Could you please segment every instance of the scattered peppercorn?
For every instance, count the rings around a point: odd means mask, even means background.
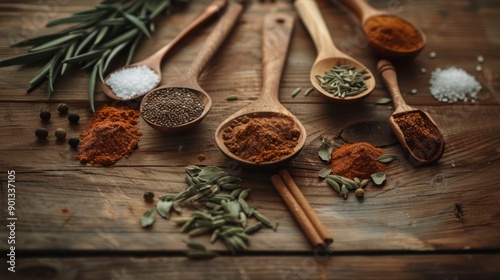
[[[51,113],[47,110],[42,110],[39,115],[41,120],[45,122],[48,122],[49,121],[51,117]]]
[[[356,188],[355,194],[358,198],[362,198],[364,195],[364,189],[360,188],[358,188],[357,190]]]
[[[36,128],[35,134],[39,139],[43,139],[47,138],[48,134],[48,130],[44,128],[38,128],[37,130]]]
[[[57,128],[55,132],[55,135],[57,139],[64,139],[66,136],[66,132],[65,130],[61,128]]]
[[[59,103],[57,109],[60,114],[65,114],[67,113],[69,109],[68,105],[64,103],[60,103],[60,105]]]
[[[153,192],[151,192],[147,191],[149,192],[144,192],[143,196],[146,202],[152,202],[154,197],[155,196]]]
[[[68,119],[71,124],[78,124],[80,117],[78,114],[74,113],[68,115]]]
[[[77,137],[70,137],[68,140],[68,144],[73,148],[77,148],[80,142],[80,139]]]

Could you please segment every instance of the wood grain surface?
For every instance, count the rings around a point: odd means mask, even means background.
[[[408,105],[428,111],[441,128],[446,140],[446,151],[438,164],[417,168],[411,166],[401,146],[395,142],[383,147],[387,153],[398,155],[398,159],[389,165],[386,185],[379,187],[370,184],[361,202],[352,193],[346,201],[317,177],[318,171],[328,166],[318,158],[317,151],[322,139],[332,140],[336,148],[343,145],[342,131],[351,125],[371,121],[387,121],[394,109],[391,105],[374,105],[377,99],[389,96],[378,75],[375,91],[359,104],[333,105],[317,92],[292,98],[291,93],[296,87],[310,88],[309,71],[316,56],[315,47],[303,24],[297,19],[280,85],[280,102],[299,119],[307,131],[306,145],[296,157],[281,166],[288,169],[303,193],[335,239],[331,247],[333,256],[315,266],[313,250],[271,183],[270,178],[278,169],[254,170],[239,166],[224,156],[215,145],[214,131],[223,120],[258,97],[262,88],[262,21],[266,11],[275,10],[297,15],[290,1],[250,1],[243,14],[223,45],[205,69],[199,81],[213,100],[213,109],[198,127],[182,135],[163,135],[140,120],[139,127],[142,133],[138,149],[109,168],[98,168],[81,164],[74,157],[74,151],[64,142],[57,141],[53,133],[58,126],[67,130],[69,136],[76,136],[88,126],[90,115],[87,99],[88,73],[74,71],[57,83],[53,96],[47,100],[45,86],[28,95],[24,90],[41,65],[0,67],[0,207],[2,235],[6,235],[7,197],[7,170],[16,170],[16,244],[19,273],[5,277],[5,253],[10,246],[0,238],[2,279],[147,279],[151,278],[194,279],[330,279],[334,278],[435,279],[496,279],[500,274],[500,193],[498,189],[500,178],[500,77],[500,4],[494,1],[399,1],[401,6],[390,6],[387,1],[369,1],[375,8],[392,10],[420,27],[427,35],[428,45],[416,59],[406,64],[396,64],[400,87]],[[140,228],[139,218],[145,210],[155,205],[146,203],[142,196],[145,191],[152,191],[157,195],[179,192],[185,188],[184,167],[191,164],[217,165],[243,178],[242,186],[252,189],[248,201],[280,226],[276,232],[266,229],[252,236],[247,253],[232,258],[220,242],[207,246],[223,255],[210,261],[191,261],[182,256],[187,246],[181,241],[187,239],[172,222],[158,218],[151,229]],[[100,1],[58,1],[58,6],[49,1],[9,1],[0,2],[0,60],[25,51],[8,47],[22,38],[45,34],[53,30],[42,27],[47,21],[87,9]],[[363,43],[357,19],[334,1],[318,0],[318,4],[337,46],[376,72],[377,58]],[[449,104],[436,101],[428,91],[430,74],[436,67],[458,66],[476,77],[483,87],[477,102]],[[143,59],[168,42],[210,1],[200,0],[173,11],[159,20],[156,32],[141,44],[135,61]],[[163,84],[175,80],[185,73],[214,25],[214,21],[195,32],[163,59]],[[65,116],[58,116],[56,108],[62,101],[81,116],[80,124],[70,126]],[[46,141],[38,141],[33,132],[39,127],[46,127],[50,133]],[[50,109],[53,116],[47,125],[37,117],[40,109]],[[98,88],[96,97],[97,105],[113,103]],[[134,278],[113,278],[113,270],[120,274],[123,268]],[[359,131],[360,139],[367,139],[378,130],[372,127],[372,131]],[[478,54],[485,57],[481,72],[475,72]],[[457,202],[464,212],[460,222],[453,212]],[[238,101],[226,101],[227,95],[238,95]],[[209,244],[207,237],[196,237],[197,241]],[[428,58],[431,51],[438,53],[435,59]],[[286,274],[296,268],[300,273]],[[207,158],[200,162],[200,153]]]

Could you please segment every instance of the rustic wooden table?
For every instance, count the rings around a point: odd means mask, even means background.
[[[374,7],[392,11],[420,26],[427,35],[428,45],[414,61],[397,67],[400,86],[409,104],[428,111],[442,128],[448,145],[443,157],[436,165],[414,168],[409,164],[400,145],[391,138],[384,140],[386,152],[399,155],[399,159],[389,165],[387,183],[382,187],[368,186],[363,202],[352,196],[344,200],[316,176],[327,165],[318,158],[317,151],[322,139],[333,140],[337,147],[350,140],[348,131],[361,140],[388,133],[366,124],[371,121],[386,122],[393,109],[390,105],[375,105],[376,99],[389,96],[377,73],[377,85],[373,93],[361,103],[341,106],[329,103],[317,92],[292,98],[290,93],[297,87],[309,88],[308,74],[316,54],[314,46],[298,16],[281,84],[280,98],[284,105],[300,119],[308,132],[306,145],[297,157],[282,166],[288,169],[313,207],[335,238],[330,254],[315,254],[270,181],[276,170],[250,170],[237,166],[222,155],[214,143],[214,132],[219,123],[238,109],[256,99],[262,86],[261,33],[263,14],[274,9],[296,14],[289,1],[252,1],[223,47],[203,73],[199,83],[213,98],[214,106],[207,118],[193,131],[177,136],[162,135],[140,120],[139,126],[143,134],[137,150],[110,168],[99,168],[80,164],[67,144],[56,141],[52,133],[57,127],[67,128],[69,136],[74,136],[87,127],[90,115],[87,100],[88,73],[76,72],[56,85],[56,91],[49,100],[43,87],[30,94],[25,94],[25,87],[41,65],[0,68],[0,141],[2,257],[0,264],[2,279],[357,279],[367,278],[402,279],[491,279],[500,277],[500,194],[498,190],[500,178],[500,97],[499,93],[500,45],[500,7],[497,2],[484,0],[470,1],[369,1]],[[208,246],[222,255],[212,260],[194,261],[185,258],[186,245],[181,241],[187,239],[171,221],[159,220],[148,231],[139,226],[138,219],[150,205],[141,198],[145,190],[160,194],[179,192],[185,188],[184,167],[191,164],[215,165],[236,171],[244,179],[242,185],[252,189],[249,202],[260,206],[260,211],[280,224],[276,233],[267,228],[252,237],[248,252],[233,257],[220,242]],[[0,59],[22,53],[8,46],[20,39],[49,33],[43,26],[47,21],[90,8],[99,1],[22,1],[4,0],[0,5]],[[476,104],[449,104],[437,102],[429,93],[429,75],[436,67],[460,66],[480,81],[483,88]],[[334,1],[317,0],[336,44],[376,72],[377,59],[363,43],[357,20]],[[140,46],[136,59],[142,59],[174,37],[209,1],[197,1],[162,18],[154,35]],[[182,75],[198,51],[214,24],[201,29],[165,58],[163,65],[163,81],[170,81]],[[7,241],[8,173],[15,170],[15,274],[7,270],[6,256],[11,250]],[[53,112],[61,101],[83,117],[79,125],[70,127],[66,119],[54,113],[50,123],[42,124],[38,117],[39,109],[48,108]],[[42,125],[52,132],[46,142],[38,142],[33,132]],[[99,89],[95,98],[98,105],[110,102]],[[485,57],[481,72],[475,72],[478,54]],[[458,202],[464,218],[458,221],[453,209]],[[238,95],[238,101],[226,101],[227,95]],[[208,245],[208,237],[195,239]],[[431,51],[438,53],[435,59],[428,58]],[[207,157],[202,162],[197,157],[200,153]],[[419,72],[423,66],[427,69],[426,75]],[[411,89],[418,89],[416,95],[409,94]]]

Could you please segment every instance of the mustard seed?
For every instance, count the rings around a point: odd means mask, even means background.
[[[66,136],[66,132],[65,130],[61,128],[57,128],[55,132],[55,135],[57,139],[61,139],[60,140],[65,138]]]
[[[65,114],[67,113],[69,109],[68,105],[64,103],[60,103],[60,105],[59,103],[57,109],[60,114]]]
[[[45,122],[48,122],[50,120],[51,116],[51,115],[50,111],[46,110],[42,110],[39,115],[40,119]]]
[[[79,138],[77,137],[70,137],[68,140],[68,144],[73,148],[77,148],[80,142]]]
[[[78,114],[74,113],[68,115],[68,119],[71,124],[78,124],[80,117]]]
[[[35,135],[40,139],[46,139],[48,135],[48,130],[44,128],[38,128],[37,130],[36,128]]]

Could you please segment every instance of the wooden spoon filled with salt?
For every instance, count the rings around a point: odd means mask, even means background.
[[[436,123],[427,112],[409,106],[404,100],[400,92],[397,80],[397,77],[394,66],[387,60],[379,60],[377,68],[392,97],[395,110],[389,120],[389,124],[394,134],[401,144],[409,153],[409,159],[411,164],[415,166],[426,165],[436,162],[442,157],[445,149],[445,140]]]

